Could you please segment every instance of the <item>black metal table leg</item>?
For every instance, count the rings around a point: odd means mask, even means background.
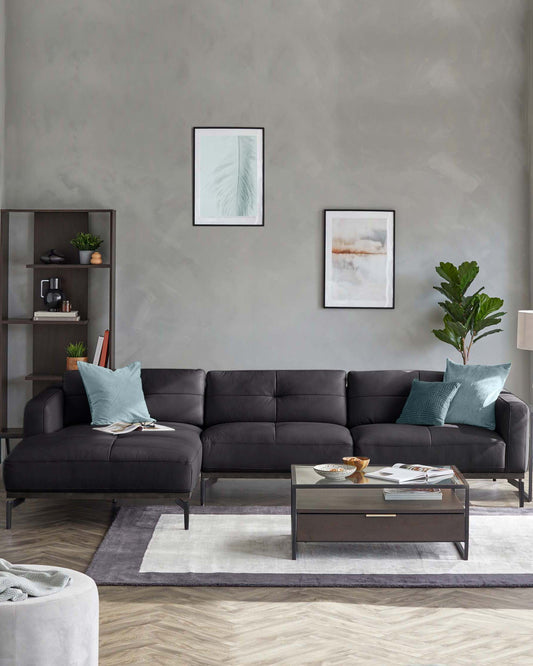
[[[297,559],[297,526],[296,503],[296,491],[293,484],[291,484],[291,532],[292,554],[292,559],[295,560]]]
[[[206,496],[206,480],[202,475],[200,483],[200,500],[201,506],[205,506]]]
[[[25,498],[15,498],[11,499],[6,499],[6,529],[11,529],[12,523],[12,510],[25,501]]]
[[[187,530],[189,529],[189,517],[190,513],[189,502],[178,498],[177,500],[176,498],[176,503],[183,509],[184,513],[184,529]]]

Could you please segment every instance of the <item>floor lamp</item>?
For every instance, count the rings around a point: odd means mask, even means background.
[[[533,310],[520,310],[518,313],[517,338],[517,349],[533,351]],[[525,494],[528,502],[532,501],[532,483],[533,479],[532,450],[532,432],[531,409],[530,412],[529,443],[528,475],[529,473],[529,492]]]

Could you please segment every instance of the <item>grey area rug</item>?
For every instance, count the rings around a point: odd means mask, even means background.
[[[336,587],[533,587],[533,509],[472,509],[470,520],[470,560],[463,561],[452,543],[389,544],[367,543],[300,543],[297,561],[291,560],[290,515],[289,507],[191,507],[190,531],[184,531],[182,510],[170,506],[122,507],[98,549],[87,571],[99,585],[239,586]]]

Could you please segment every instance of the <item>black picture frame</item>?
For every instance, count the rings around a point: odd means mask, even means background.
[[[390,310],[395,309],[396,303],[396,278],[395,274],[396,252],[396,225],[397,217],[395,209],[380,209],[376,208],[368,209],[352,208],[348,209],[344,208],[329,208],[323,210],[323,240],[324,244],[323,253],[323,307],[327,309],[369,309]],[[392,291],[391,305],[333,305],[328,303],[327,292],[328,233],[328,213],[384,213],[392,215],[392,229],[391,233],[392,247],[391,257],[392,263],[392,277],[391,281]]]
[[[192,128],[192,224],[196,227],[264,227],[265,223],[265,127],[235,126],[196,126]],[[196,198],[196,142],[197,132],[201,130],[253,130],[261,132],[261,147],[262,153],[261,158],[261,222],[254,224],[216,223],[197,223],[196,208],[197,203]]]

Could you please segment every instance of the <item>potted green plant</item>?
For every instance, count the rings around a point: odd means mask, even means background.
[[[444,310],[443,329],[433,330],[434,335],[440,340],[452,346],[460,352],[464,365],[468,363],[470,353],[472,345],[485,337],[502,331],[502,328],[491,328],[498,325],[506,313],[501,311],[504,303],[503,299],[496,297],[490,297],[482,292],[484,287],[479,288],[476,292],[467,297],[466,293],[479,272],[479,265],[474,261],[461,263],[458,267],[449,262],[442,262],[436,267],[436,271],[444,280],[440,285],[433,288],[446,297],[445,301],[439,302],[439,306]]]
[[[103,239],[96,235],[86,232],[79,232],[70,242],[75,248],[79,250],[79,254],[80,264],[89,264],[93,252],[97,250],[103,242]]]
[[[68,344],[66,348],[66,353],[67,357],[66,362],[66,370],[78,370],[77,364],[79,361],[86,362],[88,361],[87,352],[87,347],[83,342],[79,341],[77,342],[73,342]]]

